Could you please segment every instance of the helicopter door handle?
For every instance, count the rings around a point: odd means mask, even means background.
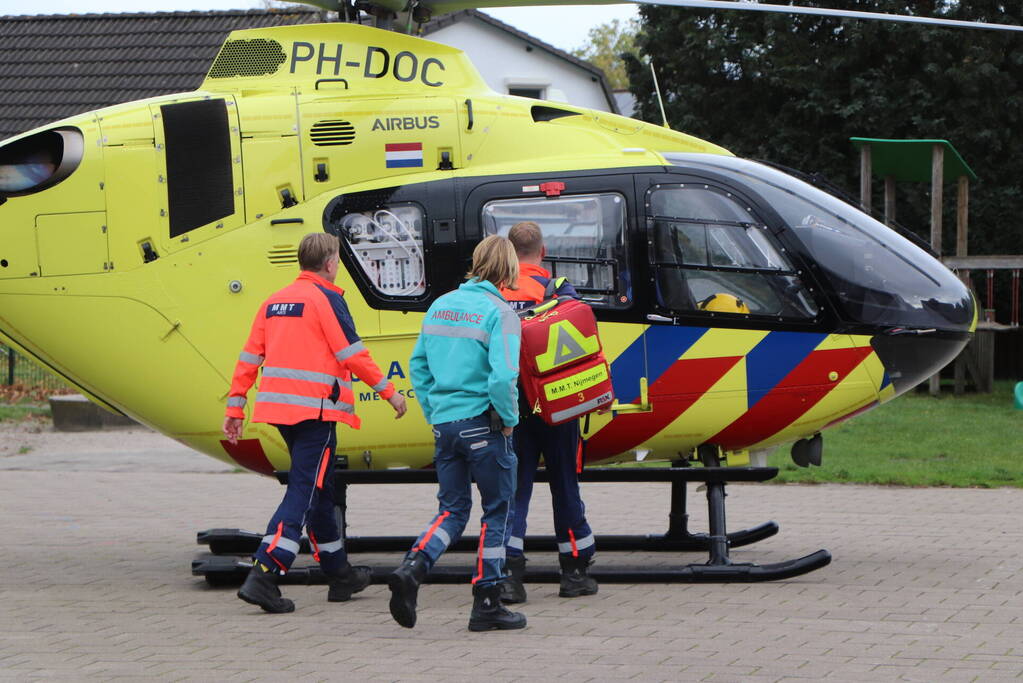
[[[676,319],[656,314],[647,314],[646,317],[647,320],[653,322],[667,322],[674,323]]]
[[[472,130],[474,122],[473,107],[471,99],[466,99],[465,103],[467,110],[467,115],[468,119],[467,126],[467,130]]]
[[[653,409],[649,399],[648,386],[648,381],[646,377],[641,377],[639,381],[640,387],[640,398],[639,403],[631,403],[625,404],[615,401],[610,408],[613,413],[645,413],[652,412]]]
[[[315,80],[314,89],[319,90],[320,83],[339,82],[344,84],[344,89],[347,90],[349,89],[349,85],[347,80],[343,78],[324,78]]]

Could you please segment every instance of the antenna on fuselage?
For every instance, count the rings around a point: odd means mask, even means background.
[[[662,116],[663,126],[667,128],[670,128],[666,115],[662,97],[657,78],[653,62],[651,60],[650,65],[655,91]]]

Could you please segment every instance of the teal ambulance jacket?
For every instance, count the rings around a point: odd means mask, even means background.
[[[428,310],[410,361],[411,381],[427,421],[431,424],[439,424],[482,415],[492,404],[507,428],[518,423],[517,387],[521,326],[518,317],[491,282],[472,279],[437,299]]]

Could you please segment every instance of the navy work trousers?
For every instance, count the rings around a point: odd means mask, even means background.
[[[266,533],[255,555],[255,559],[276,572],[284,573],[289,569],[299,551],[302,528],[306,527],[314,556],[326,575],[335,575],[348,564],[347,555],[342,543],[334,503],[334,452],[336,445],[336,423],[317,420],[306,420],[293,425],[275,425],[282,435],[291,455],[291,464],[285,496],[267,526]]]
[[[515,486],[516,464],[511,438],[490,429],[489,417],[479,417],[436,425],[433,429],[436,442],[434,459],[439,483],[438,499],[439,511],[429,526],[418,538],[411,550],[420,551],[426,556],[430,568],[449,546],[460,538],[468,520],[472,508],[471,481],[475,480],[480,495],[483,512],[474,583],[481,586],[492,585],[503,579],[506,533]]]
[[[506,552],[511,555],[522,555],[527,526],[527,519],[536,471],[542,454],[545,463],[552,499],[554,528],[560,554],[577,557],[591,557],[596,549],[593,535],[585,516],[585,506],[581,498],[577,470],[577,459],[580,436],[578,422],[574,421],[553,426],[546,424],[539,416],[530,416],[521,420],[514,432],[514,445],[518,460],[518,475],[511,531]]]

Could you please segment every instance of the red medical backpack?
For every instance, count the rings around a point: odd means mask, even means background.
[[[610,406],[614,399],[609,366],[603,354],[594,315],[589,305],[569,297],[561,297],[545,301],[519,313],[522,325],[520,379],[526,399],[533,412],[552,425],[564,423],[596,410]]]

